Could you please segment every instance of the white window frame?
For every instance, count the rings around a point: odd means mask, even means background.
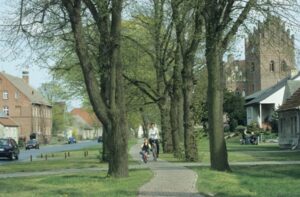
[[[9,107],[5,105],[4,107],[3,105],[3,111],[8,117],[9,115]]]
[[[5,90],[3,92],[3,99],[6,100],[8,99],[8,92],[9,91]]]
[[[15,92],[15,98],[16,100],[19,99],[19,91],[17,89]]]

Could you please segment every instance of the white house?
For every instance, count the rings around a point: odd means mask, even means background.
[[[285,99],[285,91],[287,84],[291,84],[291,86],[300,87],[300,75],[299,72],[296,76],[292,77],[288,77],[278,82],[278,83],[271,87],[260,91],[248,96],[245,98],[246,102],[245,107],[246,105],[247,121],[247,126],[253,123],[257,123],[260,128],[270,129],[270,122],[272,118],[272,114],[281,106]]]
[[[74,125],[78,133],[78,136],[82,139],[95,139],[100,136],[102,136],[103,129],[102,127],[102,123],[99,121],[94,113],[82,108],[75,108],[70,112],[73,117],[73,127]]]
[[[8,118],[5,114],[1,113],[0,116],[0,138],[13,138],[18,144],[19,134],[19,126],[14,120],[9,117]]]

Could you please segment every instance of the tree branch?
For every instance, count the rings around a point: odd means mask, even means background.
[[[222,45],[225,51],[226,47],[227,49],[228,44],[234,36],[237,31],[239,27],[244,21],[247,17],[248,14],[254,6],[256,2],[256,0],[249,0],[246,5],[245,7],[234,23],[232,27],[228,33],[225,36],[222,42]]]
[[[155,102],[159,101],[159,97],[160,97],[152,87],[148,84],[146,82],[132,79],[124,74],[123,77],[131,83],[137,87],[145,94],[154,102]]]

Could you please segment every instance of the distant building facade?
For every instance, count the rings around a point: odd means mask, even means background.
[[[245,60],[239,61],[233,60],[233,58],[229,56],[227,63],[225,63],[225,87],[229,90],[241,93],[245,92],[245,95],[249,95],[272,86],[283,79],[297,72],[295,64],[294,37],[290,34],[289,30],[286,30],[284,23],[277,17],[269,15],[263,23],[258,23],[258,27],[252,33],[248,34],[248,38],[245,42]]]
[[[0,71],[0,90],[1,96],[0,101],[0,105],[3,111],[7,116],[11,118],[18,124],[19,128],[19,137],[24,139],[28,139],[31,134],[35,134],[38,139],[42,142],[46,143],[50,140],[51,136],[52,122],[52,106],[34,89],[29,85],[29,76],[27,71],[24,71],[22,78],[16,77]]]
[[[225,81],[225,85],[226,89],[230,91],[235,92],[243,96],[245,96],[246,92],[246,67],[245,60],[234,60],[233,54],[228,56],[228,61],[226,62],[224,66],[225,68],[225,77],[226,75]]]
[[[103,131],[102,124],[98,119],[94,113],[95,112],[89,112],[88,110],[81,108],[75,108],[69,113],[72,115],[73,119],[73,123],[72,125],[76,127],[78,133],[77,134],[80,139],[95,139],[100,136],[102,136]]]

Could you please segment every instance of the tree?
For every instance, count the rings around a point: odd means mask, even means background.
[[[239,125],[245,125],[246,121],[246,115],[245,106],[244,108],[245,101],[243,97],[242,96],[235,93],[231,92],[225,90],[224,97],[224,105],[223,103],[224,113],[228,116],[229,120],[229,123],[230,131],[234,131],[235,127]]]
[[[35,44],[37,48],[41,49],[45,48],[49,51],[59,48],[66,47],[65,42],[69,46],[75,56],[78,60],[90,102],[98,119],[103,123],[104,127],[108,134],[108,141],[112,142],[108,148],[110,153],[108,175],[119,177],[128,176],[127,137],[128,136],[123,83],[123,67],[120,50],[121,42],[120,34],[121,28],[121,16],[123,4],[123,0],[109,0],[105,1],[83,0],[70,1],[68,0],[62,0],[58,1],[54,0],[47,1],[27,0],[22,0],[20,8],[19,19],[17,25],[17,32],[22,32],[26,37],[28,41],[34,41],[29,44]]]
[[[146,44],[129,36],[126,37],[131,40],[135,44],[150,57],[152,64],[152,69],[154,70],[155,84],[148,83],[144,80],[138,79],[138,77],[131,78],[130,76],[126,76],[126,79],[136,86],[156,104],[160,112],[160,118],[162,138],[162,144],[164,152],[172,152],[173,148],[172,143],[172,138],[170,126],[170,105],[168,91],[170,84],[170,77],[169,72],[171,63],[173,62],[172,49],[172,44],[170,44],[172,25],[169,20],[165,20],[166,10],[166,0],[153,0],[149,7],[144,8],[143,12],[138,12],[137,16],[133,16],[139,27],[147,31],[146,37],[149,39]]]
[[[57,135],[58,132],[61,132],[65,130],[67,122],[66,115],[66,100],[69,100],[71,97],[68,92],[66,92],[64,88],[57,82],[54,81],[54,80],[48,83],[43,83],[38,89],[38,90],[49,102],[52,106],[52,135]]]
[[[256,2],[255,0],[250,0],[244,3],[239,1],[232,0],[220,2],[216,0],[205,0],[204,14],[206,34],[206,49],[205,54],[208,71],[208,92],[207,90],[208,107],[209,135],[211,162],[211,168],[216,170],[223,171],[231,170],[228,161],[226,144],[223,131],[223,73],[222,58],[230,42],[235,35],[239,27],[245,20],[250,11],[254,6]],[[234,21],[232,16],[236,16]]]
[[[174,81],[173,86],[174,100],[177,100],[177,108],[180,113],[180,103],[180,93],[182,90],[183,100],[183,119],[185,155],[186,160],[190,161],[194,161],[198,160],[198,155],[196,139],[196,134],[194,130],[194,126],[192,110],[192,101],[194,86],[194,70],[196,55],[202,36],[203,24],[201,13],[203,8],[202,1],[192,1],[190,2],[178,0],[172,0],[171,3],[173,13],[172,15],[175,26],[176,34],[176,41],[175,62],[173,79]],[[178,78],[180,76],[180,81]],[[191,23],[191,25],[187,24]]]

